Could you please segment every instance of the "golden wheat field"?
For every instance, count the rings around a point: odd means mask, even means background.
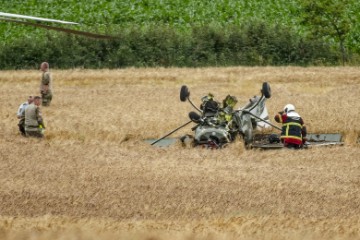
[[[197,239],[360,239],[360,144],[356,142],[360,134],[360,69],[353,67],[309,67],[234,67],[190,69],[163,68],[108,70],[52,70],[54,98],[50,107],[42,109],[46,127],[46,137],[41,140],[21,137],[17,128],[16,112],[19,105],[30,95],[38,94],[41,71],[0,71],[0,101],[0,239]],[[191,105],[179,101],[179,89],[184,84],[188,85],[193,101],[199,105],[201,97],[212,91],[220,101],[228,94],[237,96],[239,108],[260,91],[262,81],[270,82],[273,96],[266,103],[271,116],[281,110],[286,103],[293,103],[304,119],[310,133],[341,132],[344,137],[345,145],[341,147],[315,148],[297,151],[287,150],[262,151],[245,150],[240,140],[220,151],[186,147],[176,144],[167,148],[152,147],[142,139],[159,137],[188,121],[187,113],[192,110]],[[189,126],[174,134],[175,138],[191,131]]]

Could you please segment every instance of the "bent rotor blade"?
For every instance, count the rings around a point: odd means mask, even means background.
[[[158,139],[151,143],[151,145],[153,145],[160,141],[169,136],[180,129],[193,122],[192,121],[191,119],[190,121],[182,125],[169,133],[162,137]]]
[[[0,16],[11,18],[17,18],[33,20],[45,22],[52,22],[66,24],[70,24],[77,25],[78,23],[66,21],[53,19],[46,18],[36,17],[25,15],[15,14],[0,12]]]
[[[38,23],[25,22],[20,20],[11,19],[5,18],[0,18],[0,20],[22,24],[27,25],[43,28],[53,30],[58,31],[80,35],[92,38],[101,39],[114,39],[117,37],[112,36],[99,34],[70,29],[66,28],[51,26],[46,25]]]

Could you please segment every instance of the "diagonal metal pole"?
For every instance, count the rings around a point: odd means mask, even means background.
[[[202,112],[199,108],[195,106],[193,102],[191,101],[189,97],[187,97],[187,99],[192,106],[198,111],[201,113],[202,113]]]
[[[249,114],[254,117],[262,121],[275,128],[281,131],[282,131],[282,129],[275,125],[263,119],[248,111],[243,111],[244,113]]]
[[[180,129],[193,122],[191,119],[190,121],[177,128],[164,136],[151,143],[151,145],[153,145],[165,138],[169,136]]]

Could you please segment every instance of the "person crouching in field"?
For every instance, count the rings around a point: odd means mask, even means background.
[[[18,109],[17,113],[17,117],[19,120],[18,126],[20,131],[21,135],[25,136],[25,110],[33,101],[33,97],[31,96],[29,96],[27,101],[21,104]]]
[[[274,117],[275,121],[282,124],[281,140],[285,147],[289,148],[298,149],[302,148],[305,141],[306,133],[306,128],[303,120],[297,112],[295,112],[295,106],[291,104],[287,104],[284,108],[285,109]]]
[[[40,91],[42,98],[42,105],[45,106],[49,106],[52,100],[53,95],[52,94],[52,80],[51,75],[49,71],[49,65],[47,62],[43,62],[40,66],[40,70],[44,73],[42,73],[42,78],[40,87]]]
[[[35,96],[33,101],[25,110],[25,130],[26,136],[36,137],[41,138],[43,137],[45,127],[44,124],[40,108],[41,101],[41,97],[37,96]]]

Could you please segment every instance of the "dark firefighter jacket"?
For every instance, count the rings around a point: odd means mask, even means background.
[[[302,145],[303,143],[303,128],[304,122],[300,115],[294,111],[290,111],[292,112],[284,113],[280,113],[275,116],[275,121],[281,123],[282,123],[282,129],[281,138],[284,143],[285,144],[289,143],[293,144]]]

